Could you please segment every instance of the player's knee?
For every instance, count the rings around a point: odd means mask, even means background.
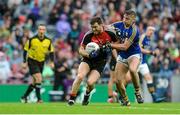
[[[134,67],[130,67],[129,69],[130,73],[136,73],[137,71],[138,70]]]
[[[77,76],[77,79],[80,81],[82,81],[84,77],[85,76],[81,73],[80,72]]]
[[[113,82],[116,84],[119,82],[118,79],[115,81]]]
[[[130,83],[131,81],[131,77],[128,77],[125,79],[126,83]]]
[[[41,83],[42,81],[42,77],[40,76],[33,76],[35,80],[35,83]]]
[[[113,82],[118,83],[122,83],[123,81],[124,80],[120,77],[121,78],[118,78]]]
[[[42,82],[42,78],[40,77],[36,79],[36,83],[41,83]]]
[[[94,82],[90,80],[87,81],[88,86],[93,86],[94,84]]]
[[[118,80],[118,78],[114,78],[116,79],[113,79],[112,84],[117,82]]]
[[[145,74],[144,77],[146,80],[147,81],[152,81],[153,80],[152,76],[148,73],[149,74]]]

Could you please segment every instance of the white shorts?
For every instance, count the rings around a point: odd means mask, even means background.
[[[140,64],[138,69],[138,73],[139,71],[143,76],[148,73],[150,73],[148,66],[145,62],[144,64]]]
[[[118,54],[117,61],[118,62],[125,64],[124,65],[128,67],[128,60],[132,57],[138,57],[136,58],[140,59],[140,63],[141,63],[142,55],[140,54],[136,54],[129,56],[127,59],[123,58],[119,55]]]

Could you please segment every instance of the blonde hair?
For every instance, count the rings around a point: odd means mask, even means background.
[[[149,26],[148,25],[147,30],[151,30],[155,31],[156,30],[155,27],[151,26]]]

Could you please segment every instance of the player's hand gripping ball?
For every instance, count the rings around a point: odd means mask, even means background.
[[[100,48],[98,44],[94,42],[91,42],[87,44],[85,48],[85,49],[89,55],[89,58],[93,59],[91,58],[96,58],[99,54],[99,52]]]
[[[96,50],[92,51],[89,55],[89,58],[92,59],[96,58],[99,54],[99,50],[95,51]]]
[[[98,44],[94,42],[91,42],[87,44],[85,48],[85,49],[89,55],[92,51],[96,51],[100,49],[99,45]]]
[[[104,44],[102,48],[104,53],[105,51],[107,54],[111,54],[112,51],[111,44],[110,42],[106,42],[105,46]]]

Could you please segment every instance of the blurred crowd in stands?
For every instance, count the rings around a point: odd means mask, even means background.
[[[78,48],[83,36],[89,29],[89,19],[93,16],[101,16],[103,19],[105,24],[110,24],[114,22],[122,20],[123,12],[128,9],[134,9],[137,13],[137,20],[136,24],[139,28],[141,34],[145,31],[147,26],[155,26],[156,31],[153,37],[151,49],[160,48],[160,55],[156,57],[148,56],[148,62],[151,72],[156,73],[157,75],[169,78],[176,74],[180,74],[180,0],[0,0],[0,84],[22,84],[31,82],[29,78],[28,68],[22,66],[23,58],[22,54],[24,42],[35,34],[37,25],[42,23],[47,25],[47,35],[52,38],[55,48],[55,67],[53,70],[46,64],[43,74],[44,80],[44,84],[53,84],[55,80],[54,90],[58,89],[59,85],[64,84],[65,86],[71,83],[76,74],[76,72],[79,62]],[[104,73],[108,74],[108,68]]]

